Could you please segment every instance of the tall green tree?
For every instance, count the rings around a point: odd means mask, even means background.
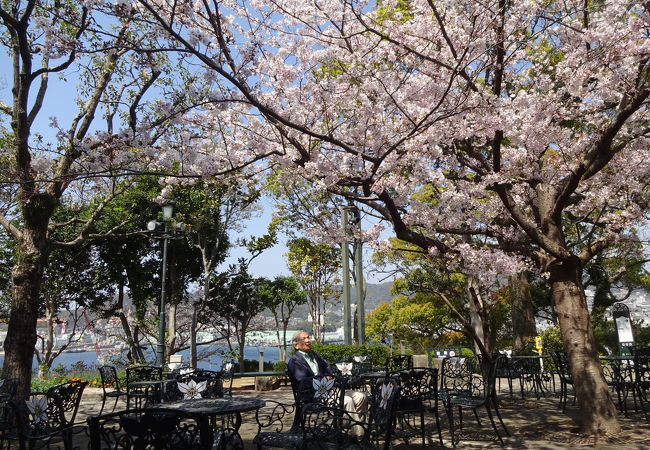
[[[39,366],[39,377],[49,371],[58,356],[75,343],[79,343],[88,331],[94,331],[87,312],[93,310],[96,306],[108,302],[114,295],[114,287],[108,274],[107,268],[98,257],[92,246],[88,242],[81,246],[68,249],[56,249],[51,253],[49,263],[44,272],[41,293],[42,299],[41,304],[42,309],[39,316],[45,319],[45,333],[38,336],[42,346],[36,348],[36,356]],[[54,333],[55,323],[66,323],[66,340],[57,339]]]
[[[239,356],[239,371],[244,372],[244,348],[246,344],[246,334],[250,329],[252,321],[265,309],[269,306],[269,298],[262,287],[269,282],[265,279],[253,277],[248,273],[248,267],[245,260],[240,260],[238,265],[231,265],[228,271],[217,274],[210,293],[209,306],[211,313],[225,321],[226,325],[235,337]]]
[[[405,340],[418,348],[428,345],[438,344],[445,333],[454,332],[462,333],[469,342],[473,342],[477,352],[493,352],[497,341],[503,333],[509,318],[505,312],[509,303],[503,295],[503,287],[497,283],[491,286],[473,285],[472,279],[459,271],[450,269],[443,261],[423,255],[413,245],[392,238],[392,250],[375,253],[375,262],[382,266],[391,265],[396,274],[402,275],[393,284],[390,292],[400,295],[382,310],[382,316],[389,310],[390,314],[391,333],[397,338]],[[377,318],[371,315],[370,319],[375,329],[387,331],[385,327],[377,324]]]
[[[199,279],[202,288],[200,297],[191,302],[191,323],[189,329],[190,367],[197,367],[197,333],[204,324],[200,320],[208,306],[213,275],[226,258],[231,245],[230,233],[241,230],[241,226],[254,212],[260,194],[253,180],[247,182],[237,182],[232,179],[217,179],[213,180],[205,180],[186,186],[180,186],[173,189],[171,195],[176,199],[179,209],[176,216],[188,226],[186,234],[189,244],[200,252],[201,273]]]
[[[328,306],[336,302],[340,296],[340,281],[339,276],[341,265],[338,249],[323,243],[319,244],[310,241],[304,238],[290,240],[287,245],[288,249],[287,256],[289,269],[303,290],[307,295],[313,335],[317,341],[322,342],[322,329]]]
[[[165,136],[168,148],[176,145],[172,132],[184,126],[175,116],[198,101],[201,79],[190,76],[185,65],[177,65],[159,53],[133,51],[137,46],[150,47],[154,36],[150,31],[151,23],[133,21],[137,11],[121,4],[30,0],[23,2],[4,2],[0,4],[0,48],[7,56],[10,94],[7,101],[0,101],[0,120],[10,123],[9,133],[1,149],[3,164],[0,176],[4,204],[0,214],[0,224],[15,242],[11,277],[11,307],[6,339],[3,374],[19,380],[19,394],[28,394],[30,385],[33,352],[36,342],[36,323],[40,309],[42,279],[52,249],[58,246],[73,246],[92,236],[97,214],[120,193],[112,180],[145,170],[160,157],[155,145]],[[52,218],[62,203],[85,203],[99,191],[103,191],[104,200],[97,205],[96,213],[78,217],[79,233],[72,239],[61,243],[53,238],[52,231],[57,225]],[[62,88],[54,77],[79,85],[66,87],[68,95],[60,96]],[[170,93],[174,85],[184,85],[182,96]],[[163,73],[166,65],[176,67],[167,78]],[[167,99],[163,102],[156,101],[161,94]]]
[[[160,193],[160,187],[155,177],[140,177],[142,178],[124,180],[120,183],[121,195],[105,207],[94,227],[102,236],[114,229],[119,229],[120,233],[108,238],[95,240],[93,244],[101,261],[106,265],[108,272],[108,279],[114,284],[117,295],[110,301],[96,307],[96,313],[103,318],[117,317],[121,325],[131,362],[146,363],[144,349],[150,345],[146,336],[153,333],[155,320],[151,320],[146,316],[149,304],[158,301],[160,290],[160,256],[159,241],[144,233],[148,221],[156,218],[160,214],[158,206],[152,201]],[[127,313],[127,297],[133,307],[133,320],[129,320]],[[94,202],[98,204],[102,202],[102,197],[97,197]],[[91,203],[89,211],[97,206]]]
[[[276,335],[279,351],[279,360],[284,362],[287,358],[287,330],[291,319],[296,308],[297,307],[306,303],[307,297],[300,287],[298,281],[293,277],[276,277],[274,280],[263,284],[261,288],[263,295],[267,298],[266,302],[276,324]]]

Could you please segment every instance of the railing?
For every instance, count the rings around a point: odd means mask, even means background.
[[[235,372],[233,376],[236,378],[250,377],[267,376],[283,376],[287,374],[283,371],[264,371],[262,372],[242,372],[244,373]]]

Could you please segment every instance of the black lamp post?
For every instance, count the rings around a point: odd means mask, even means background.
[[[166,290],[167,268],[168,241],[169,239],[169,224],[173,215],[173,204],[167,203],[162,206],[163,214],[163,225],[155,221],[149,221],[146,228],[150,231],[158,231],[162,230],[163,245],[162,268],[161,293],[159,315],[159,334],[156,355],[156,364],[161,367],[164,367],[165,355],[165,339],[166,317]]]

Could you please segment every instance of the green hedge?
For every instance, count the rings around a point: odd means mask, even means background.
[[[354,356],[366,355],[371,363],[373,367],[381,367],[385,365],[385,361],[390,355],[391,351],[390,347],[379,344],[353,345],[337,344],[324,344],[313,342],[312,349],[318,353],[327,361],[331,364],[343,361],[352,361]]]

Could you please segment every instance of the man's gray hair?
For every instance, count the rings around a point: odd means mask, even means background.
[[[294,346],[299,343],[300,339],[300,335],[303,334],[303,333],[308,335],[308,333],[304,330],[300,330],[296,332],[295,332],[292,338],[293,344]]]

